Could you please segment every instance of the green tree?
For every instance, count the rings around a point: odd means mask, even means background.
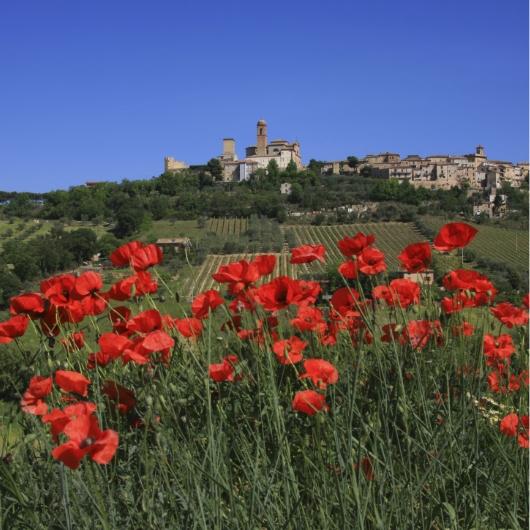
[[[101,236],[97,242],[96,254],[97,252],[101,253],[101,257],[108,257],[112,251],[116,249],[121,244],[120,240],[112,234],[108,233]]]
[[[221,181],[223,177],[223,169],[220,160],[216,158],[213,158],[209,160],[207,164],[207,168],[210,173],[211,174],[214,181]]]
[[[116,218],[117,221],[114,230],[115,235],[120,238],[126,238],[132,235],[140,229],[144,218],[144,212],[139,206],[127,205],[122,206],[118,212]]]
[[[87,260],[97,252],[97,235],[93,230],[86,228],[82,228],[69,232],[65,232],[63,236],[63,244],[65,249],[70,252],[77,263]]]
[[[16,274],[4,268],[0,270],[0,308],[4,308],[8,306],[10,297],[17,295],[21,291],[23,286],[22,283]]]
[[[280,173],[278,164],[277,164],[276,160],[272,159],[268,162],[267,169],[267,174],[270,180],[277,182]]]
[[[296,176],[298,172],[298,169],[295,162],[292,159],[288,164],[285,170],[285,172],[286,176],[291,177]]]
[[[166,217],[169,211],[170,205],[168,196],[164,195],[156,195],[150,199],[149,204],[149,208],[153,217],[153,219],[158,220],[162,219]]]
[[[349,166],[354,169],[358,166],[359,162],[359,159],[355,156],[348,156],[347,159],[346,159]]]

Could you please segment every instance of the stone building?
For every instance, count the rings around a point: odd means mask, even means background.
[[[168,254],[170,251],[177,252],[181,249],[189,249],[192,245],[191,240],[187,237],[178,237],[176,238],[161,238],[157,239],[156,244],[158,246],[162,249],[164,253]]]
[[[223,139],[223,154],[218,156],[223,168],[223,180],[227,182],[230,181],[241,181],[248,180],[251,174],[258,169],[266,169],[271,160],[275,160],[280,170],[285,169],[292,160],[298,169],[303,169],[300,150],[300,144],[297,142],[290,143],[282,139],[273,140],[268,144],[267,125],[264,120],[257,121],[257,140],[255,145],[250,146],[245,149],[245,158],[240,160],[238,159],[235,146],[235,141],[232,137]]]
[[[164,172],[177,172],[181,170],[189,168],[189,165],[185,162],[177,160],[167,155],[164,159]]]
[[[524,163],[516,164],[510,162],[488,160],[483,145],[477,145],[475,153],[459,156],[454,156],[443,154],[432,155],[422,158],[417,155],[410,155],[402,159],[396,153],[384,153],[377,155],[369,155],[362,159],[360,168],[369,166],[372,175],[379,178],[405,180],[417,187],[432,189],[449,189],[466,185],[472,190],[476,191],[502,188],[502,183],[509,183],[515,187],[520,187],[528,175],[528,165]]]

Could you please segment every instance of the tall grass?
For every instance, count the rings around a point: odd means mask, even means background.
[[[472,309],[477,329],[472,337],[453,337],[448,330],[463,317],[459,314],[446,319],[443,346],[430,343],[422,352],[403,344],[381,342],[375,323],[373,344],[354,344],[348,334],[341,334],[336,346],[324,347],[309,333],[304,336],[310,345],[304,356],[323,358],[333,362],[341,374],[338,383],[326,390],[330,410],[308,418],[290,409],[294,392],[304,387],[294,366],[280,366],[271,352],[272,337],[266,332],[264,344],[240,340],[235,333],[219,330],[227,314],[221,307],[207,321],[205,332],[196,342],[179,338],[168,367],[156,363],[151,368],[115,363],[88,373],[85,368],[87,351],[97,351],[96,336],[106,329],[104,318],[85,321],[89,348],[66,355],[59,345],[30,336],[20,341],[19,347],[4,348],[19,367],[25,367],[30,353],[23,345],[26,340],[42,349],[31,365],[33,372],[45,375],[60,367],[83,371],[93,380],[91,399],[97,403],[101,423],[120,432],[118,455],[105,467],[85,459],[78,470],[70,470],[51,458],[52,440],[38,418],[22,414],[17,406],[5,406],[0,442],[0,512],[2,529],[126,529],[306,529],[526,528],[528,524],[528,453],[499,432],[498,421],[507,412],[529,410],[525,394],[494,396],[495,403],[480,401],[487,394],[482,347],[483,333],[500,331],[485,309]],[[113,379],[135,391],[142,425],[134,429],[108,406],[98,389],[102,379]],[[208,378],[208,365],[230,353],[240,356],[242,379],[234,383],[215,383]],[[439,310],[430,293],[424,292],[422,305],[406,310],[394,309],[383,316],[404,326],[409,319],[439,317]],[[26,369],[20,378],[15,374],[4,379],[5,399],[18,399],[30,376]],[[513,362],[525,367],[527,336],[524,330],[514,334],[519,350]],[[279,328],[283,337],[293,334],[287,319],[295,315],[292,308],[282,312]],[[156,305],[147,297],[137,311]],[[363,464],[370,460],[373,476]],[[254,321],[264,314],[245,317]]]

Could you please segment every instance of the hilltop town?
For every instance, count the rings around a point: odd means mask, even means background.
[[[400,154],[387,152],[367,155],[362,158],[352,157],[342,160],[319,162],[321,174],[332,174],[361,175],[390,180],[406,181],[417,188],[449,190],[455,187],[465,187],[473,192],[480,191],[489,192],[491,204],[498,194],[502,203],[503,199],[501,191],[504,182],[518,189],[529,176],[529,162],[514,163],[509,161],[489,160],[486,154],[484,146],[478,144],[474,153],[461,155],[438,154],[421,157],[417,155],[409,155],[402,158]],[[300,171],[305,167],[301,158],[301,147],[299,141],[289,142],[279,138],[268,143],[267,122],[261,118],[256,125],[256,144],[245,148],[245,158],[239,159],[236,150],[236,141],[232,138],[223,138],[223,153],[216,157],[222,166],[222,182],[237,182],[246,181],[259,169],[267,169],[272,162],[281,170],[292,164]],[[177,172],[190,167],[186,163],[167,156],[164,160],[164,172]]]

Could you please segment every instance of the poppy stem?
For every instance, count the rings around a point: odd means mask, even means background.
[[[70,506],[69,491],[67,477],[65,474],[65,466],[62,464],[60,464],[60,468],[61,484],[63,496],[63,504],[65,512],[66,526],[67,530],[72,530],[71,514],[70,510]]]

